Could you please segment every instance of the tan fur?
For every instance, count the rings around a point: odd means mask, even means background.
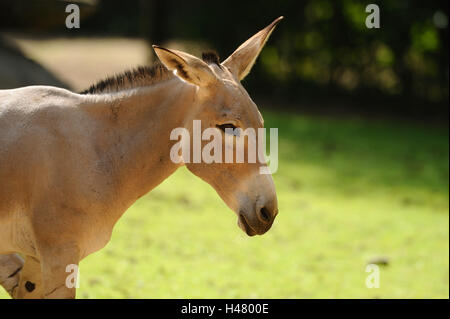
[[[233,73],[233,63],[240,63],[240,59],[230,58],[226,66],[210,65],[186,53],[155,47],[156,52],[165,66],[170,70],[176,71],[176,76],[151,85],[98,94],[84,95],[53,87],[36,86],[0,91],[0,254],[5,254],[0,259],[0,279],[8,278],[18,264],[16,252],[25,256],[25,264],[18,278],[8,281],[6,288],[18,283],[18,287],[12,293],[13,297],[28,298],[40,297],[55,298],[75,298],[75,289],[66,287],[66,265],[78,264],[81,259],[103,247],[108,242],[115,223],[134,202],[159,184],[183,164],[175,164],[169,159],[170,149],[175,141],[169,141],[170,131],[178,126],[192,130],[193,119],[200,119],[204,128],[231,122],[244,129],[250,127],[257,128],[263,126],[262,118],[253,102],[237,79],[239,75]],[[259,164],[200,164],[186,164],[189,170],[213,186],[221,197],[239,216],[239,224],[249,235],[262,234],[270,228],[277,213],[277,199],[271,175],[259,175]],[[254,46],[252,50],[246,50],[244,59],[254,61],[262,48]],[[271,24],[259,35],[265,40],[276,24]],[[270,215],[268,220],[262,219],[260,211],[264,206]],[[33,291],[29,291],[30,283],[34,285]]]

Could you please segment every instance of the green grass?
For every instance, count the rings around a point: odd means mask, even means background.
[[[277,189],[280,213],[272,229],[266,235],[249,238],[236,225],[236,218],[209,186],[184,169],[178,171],[161,185],[130,208],[115,227],[111,242],[102,250],[81,261],[79,298],[449,298],[449,220],[448,129],[353,119],[334,119],[269,112],[264,112],[266,127],[279,127],[279,170],[274,176]],[[365,286],[367,262],[376,257],[387,257],[390,264],[380,267],[380,289],[369,289]],[[2,290],[0,297],[7,297]]]

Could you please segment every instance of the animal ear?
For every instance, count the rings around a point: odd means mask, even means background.
[[[265,28],[260,31],[250,38],[235,50],[222,64],[228,68],[232,74],[236,76],[240,80],[244,79],[245,77],[250,71],[258,56],[275,27],[284,17],[280,16],[269,25]]]
[[[154,45],[152,47],[163,64],[171,71],[176,71],[176,75],[185,81],[198,86],[208,86],[218,79],[216,77],[208,65],[199,58],[183,52],[175,50],[171,50]]]

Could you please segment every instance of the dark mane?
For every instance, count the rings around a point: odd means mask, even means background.
[[[120,74],[102,80],[95,84],[90,86],[87,90],[82,91],[80,94],[94,94],[116,92],[121,90],[152,85],[152,84],[161,82],[170,78],[174,77],[173,73],[166,69],[162,64],[158,62],[151,67],[149,66],[140,66],[130,71],[126,71]]]
[[[213,63],[219,66],[220,68],[220,59],[218,54],[214,51],[208,51],[202,53],[202,60],[207,63],[209,64]]]
[[[82,94],[95,94],[116,92],[137,87],[149,86],[156,83],[162,82],[176,76],[163,65],[158,62],[151,66],[141,66],[137,68],[102,80],[97,83],[92,85],[86,90],[79,93]],[[202,57],[203,61],[209,64],[213,63],[220,66],[220,60],[218,55],[213,51],[203,52]]]

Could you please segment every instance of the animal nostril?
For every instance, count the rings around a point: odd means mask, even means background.
[[[269,212],[267,208],[264,207],[260,209],[260,215],[263,220],[263,221],[268,222],[269,222],[271,218],[271,214]]]

